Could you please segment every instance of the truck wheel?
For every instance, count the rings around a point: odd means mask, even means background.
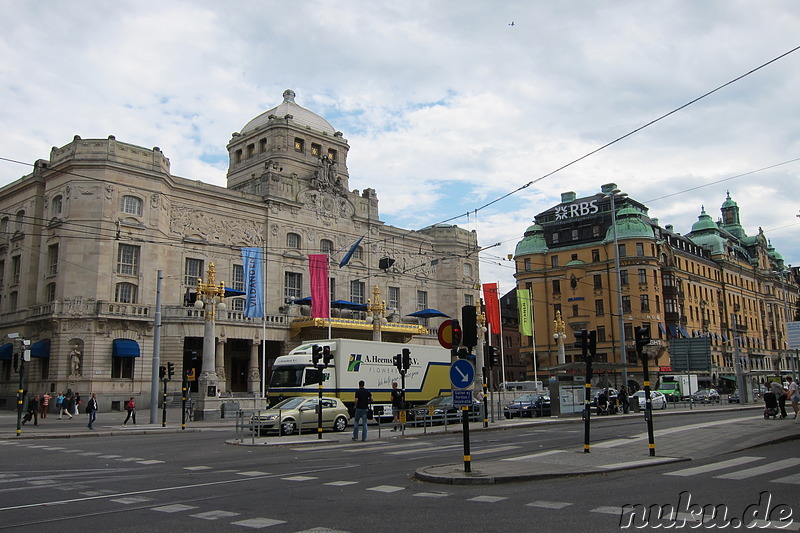
[[[333,430],[336,432],[344,432],[347,427],[347,419],[343,416],[337,417],[334,423]]]
[[[292,419],[285,419],[281,424],[281,435],[293,435],[296,430],[296,422]]]

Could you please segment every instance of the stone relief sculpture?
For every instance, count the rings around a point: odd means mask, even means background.
[[[171,210],[170,229],[171,233],[183,236],[197,235],[210,242],[220,242],[225,243],[242,242],[254,246],[259,246],[263,245],[262,227],[254,221],[217,217],[208,213],[188,207],[176,206]]]

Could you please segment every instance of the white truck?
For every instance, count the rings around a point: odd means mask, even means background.
[[[676,374],[674,375],[662,375],[660,378],[660,383],[657,390],[665,395],[667,401],[677,401],[688,398],[693,394],[698,391],[698,378],[696,374]]]
[[[396,381],[401,387],[401,376],[392,359],[405,348],[410,350],[411,365],[407,372],[405,380],[405,397],[408,404],[422,404],[436,396],[450,393],[451,387],[449,372],[451,363],[451,352],[441,347],[409,344],[343,339],[327,339],[307,342],[290,351],[288,355],[277,357],[273,365],[268,392],[268,400],[271,405],[285,398],[297,396],[317,395],[319,390],[319,370],[312,365],[312,346],[330,347],[332,360],[328,367],[323,369],[323,396],[335,396],[345,402],[352,411],[354,403],[354,395],[361,379],[372,395],[374,411],[391,417],[391,398],[392,382]]]

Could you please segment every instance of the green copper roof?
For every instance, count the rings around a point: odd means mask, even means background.
[[[738,207],[737,203],[731,199],[730,193],[731,192],[727,191],[727,197],[726,199],[721,206],[723,209],[731,207]]]
[[[529,254],[546,252],[548,249],[544,235],[544,231],[543,227],[537,224],[529,226],[525,232],[524,237],[517,245],[515,251],[515,257]]]
[[[653,228],[641,219],[644,214],[630,206],[626,206],[616,212],[616,225],[618,233],[618,239],[639,237],[654,238]],[[607,232],[606,237],[606,241],[612,241],[614,237],[614,228],[612,225]]]
[[[711,217],[711,216],[706,213],[703,206],[701,209],[701,213],[698,218],[698,221],[692,226],[691,233],[700,232],[706,230],[718,231],[718,227]]]

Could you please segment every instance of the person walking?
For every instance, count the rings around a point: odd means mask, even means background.
[[[367,441],[367,424],[369,407],[372,401],[371,393],[365,388],[365,383],[363,380],[359,382],[359,387],[355,394],[355,414],[353,436],[353,440],[357,442],[359,435],[359,425],[361,422],[362,428],[362,441]]]
[[[46,418],[49,407],[50,399],[51,401],[51,396],[46,392],[41,396],[40,405],[40,418],[42,419]]]
[[[61,420],[63,415],[67,415],[71,421],[73,417],[72,412],[73,409],[72,404],[72,396],[68,394],[64,395],[60,404],[60,413],[58,419]]]
[[[34,420],[34,425],[38,425],[39,407],[40,396],[36,395],[28,401],[27,411],[25,415],[22,420],[23,425],[32,419]]]
[[[73,404],[73,411],[72,411],[74,415],[79,415],[80,413],[80,407],[83,403],[79,393],[76,392],[74,397]]]
[[[798,389],[798,385],[796,381],[794,381],[792,377],[787,377],[786,379],[788,383],[787,396],[791,404],[794,411],[794,419],[797,420],[798,418],[798,412],[800,409],[799,402],[800,404],[800,390]]]
[[[126,425],[129,419],[132,419],[134,425],[136,425],[136,417],[135,404],[134,397],[130,397],[129,401],[124,404],[127,412],[127,416],[122,425]]]
[[[630,406],[626,386],[622,385],[618,393],[618,397],[622,408],[623,414],[628,414]]]
[[[781,384],[774,381],[770,383],[770,390],[775,396],[778,402],[779,407],[780,411],[780,418],[784,420],[787,416],[785,405],[787,397],[785,390]]]
[[[98,409],[98,405],[95,393],[92,393],[90,400],[88,401],[86,411],[89,416],[88,428],[93,431],[93,426],[96,419]]]
[[[398,388],[397,382],[392,382],[391,396],[393,420],[393,427],[391,431],[395,432],[399,429],[404,429],[400,421],[400,413],[404,407],[404,392]]]

